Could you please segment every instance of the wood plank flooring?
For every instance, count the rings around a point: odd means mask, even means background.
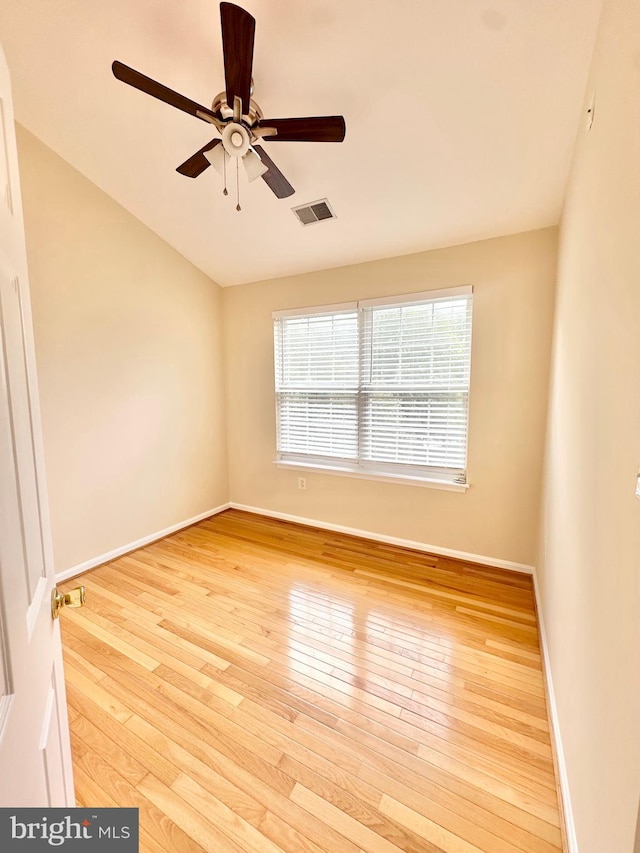
[[[68,697],[78,804],[88,806],[134,805],[140,808],[141,850],[151,853],[237,853],[398,853],[559,853],[562,841],[533,599],[530,578],[230,510],[83,575],[88,606],[62,615]]]

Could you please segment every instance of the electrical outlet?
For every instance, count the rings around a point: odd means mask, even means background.
[[[639,472],[636,478],[636,483],[635,496],[639,498],[640,498],[640,474]]]
[[[305,477],[299,477],[298,480],[298,488],[301,490],[306,490],[307,486],[307,482]]]

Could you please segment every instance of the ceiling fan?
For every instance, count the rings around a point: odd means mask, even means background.
[[[226,90],[215,97],[210,110],[118,61],[113,61],[112,70],[116,78],[174,107],[212,124],[222,137],[211,140],[176,169],[180,174],[193,178],[198,177],[210,164],[225,176],[224,192],[226,196],[226,166],[235,162],[237,179],[238,164],[242,160],[250,182],[260,176],[279,199],[293,195],[294,189],[260,144],[260,140],[275,141],[342,142],[346,132],[345,119],[341,116],[265,119],[262,110],[252,97],[252,73],[255,27],[256,21],[247,11],[232,3],[222,2],[220,6]],[[239,201],[235,209],[240,210]]]

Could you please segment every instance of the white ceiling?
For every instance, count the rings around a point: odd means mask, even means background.
[[[236,213],[234,192],[224,199],[221,179],[212,168],[194,180],[177,175],[174,168],[217,134],[213,128],[115,80],[110,69],[115,58],[206,106],[224,86],[218,3],[208,0],[0,0],[0,35],[12,73],[16,119],[222,286],[393,256],[547,226],[558,221],[602,0],[239,0],[257,19],[254,64],[255,97],[267,117],[344,114],[348,129],[344,144],[264,142],[264,146],[297,191],[291,198],[278,201],[261,179],[250,185],[241,174],[241,213]],[[339,219],[303,229],[289,208],[327,196]]]

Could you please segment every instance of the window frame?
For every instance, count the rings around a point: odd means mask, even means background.
[[[309,471],[374,480],[380,480],[464,492],[469,488],[468,479],[469,409],[471,378],[473,311],[473,285],[464,285],[456,287],[317,306],[311,306],[275,311],[272,315],[274,327],[274,360],[277,356],[276,336],[278,319],[293,317],[313,317],[353,311],[358,311],[358,337],[359,365],[362,366],[362,346],[363,342],[362,309],[381,306],[402,307],[460,297],[468,297],[469,327],[469,380],[465,391],[461,392],[466,398],[465,468],[418,465],[362,459],[358,457],[354,460],[318,454],[306,454],[280,450],[278,446],[280,434],[280,394],[287,392],[277,387],[278,366],[274,364],[276,424],[276,457],[274,464],[279,468]],[[358,447],[360,447],[360,436],[365,390],[360,376],[356,393],[357,401]]]

